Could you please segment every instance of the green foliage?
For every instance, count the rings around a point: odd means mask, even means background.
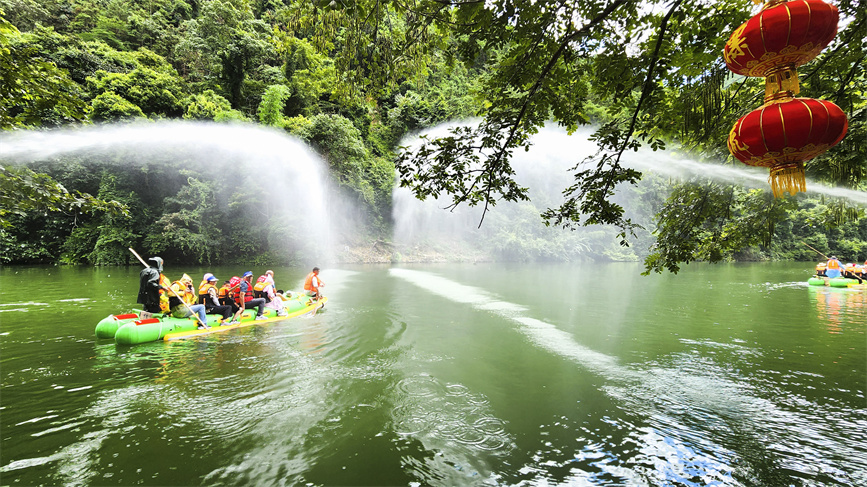
[[[183,118],[191,120],[237,121],[243,121],[247,120],[243,114],[231,108],[231,105],[228,100],[211,90],[206,90],[205,92],[193,95],[185,99],[181,104],[185,106]]]
[[[527,260],[555,258],[639,259],[652,243],[647,271],[676,270],[680,262],[755,258],[813,258],[801,241],[839,254],[865,252],[864,211],[843,203],[802,196],[773,201],[767,193],[693,181],[674,185],[648,178],[622,163],[623,153],[647,146],[656,151],[669,147],[712,161],[731,162],[724,142],[735,119],[761,104],[761,80],[729,76],[720,53],[728,35],[756,9],[747,3],[689,0],[642,3],[631,0],[559,2],[518,0],[509,3],[443,2],[248,0],[0,0],[10,22],[0,17],[0,129],[49,127],[90,120],[102,123],[148,117],[224,121],[250,121],[282,128],[308,142],[327,159],[330,175],[368,217],[364,222],[377,232],[387,232],[395,177],[418,197],[441,197],[453,207],[478,205],[483,215],[503,200],[520,203],[506,221],[493,215],[479,245],[493,245],[501,258]],[[46,181],[37,173],[2,173],[4,199],[0,216],[21,226],[0,236],[6,261],[55,259],[62,249],[64,262],[124,263],[123,242],[148,240],[148,245],[193,261],[272,259],[288,262],[316,251],[291,235],[303,223],[280,211],[250,206],[248,198],[264,188],[228,188],[203,176],[175,183],[165,168],[115,168],[107,173],[69,157]],[[849,136],[838,146],[807,163],[808,176],[819,182],[863,190],[867,173],[865,70],[867,12],[856,2],[844,0],[838,3],[844,21],[835,42],[801,70],[802,96],[831,99],[850,115]],[[571,132],[590,122],[602,151],[574,165],[572,179],[562,194],[540,194],[517,182],[511,160],[516,151],[528,149],[540,127],[558,125]],[[454,120],[476,120],[409,151],[397,147],[406,135]],[[124,203],[137,215],[131,219],[80,211],[106,204],[106,199]],[[602,224],[602,228],[566,237],[560,229]],[[8,196],[7,186],[25,188],[22,203]],[[540,214],[548,229],[528,231]],[[100,197],[71,196],[63,186]],[[24,232],[57,242],[47,246]]]
[[[181,109],[180,99],[182,94],[181,82],[176,73],[159,72],[147,67],[138,67],[127,73],[109,73],[99,70],[88,81],[88,85],[92,94],[96,97],[105,93],[114,93],[140,108],[143,113],[150,116],[154,115],[175,116],[180,115]]]
[[[291,94],[291,90],[284,85],[270,85],[266,91],[259,106],[258,112],[259,120],[262,124],[272,126],[283,126],[283,110],[285,105],[285,101]]]
[[[3,18],[3,12],[0,10],[0,130],[16,127],[37,126],[45,122],[52,125],[82,119],[86,113],[86,104],[77,97],[78,88],[69,78],[66,73],[42,57],[37,46],[32,43],[30,38],[21,34],[18,29]]]
[[[95,198],[91,195],[78,192],[73,194],[60,184],[47,175],[34,172],[28,168],[0,166],[0,226],[7,228],[10,224],[9,219],[12,214],[23,217],[35,212],[108,212],[119,215],[128,216],[127,207],[115,201],[106,201]]]
[[[92,103],[91,119],[98,122],[107,122],[127,120],[146,117],[141,108],[113,92],[103,92],[95,97]]]
[[[151,251],[167,255],[176,254],[185,259],[203,263],[217,262],[222,257],[221,253],[224,245],[221,227],[222,212],[218,208],[216,203],[214,182],[205,182],[189,176],[188,184],[182,187],[175,197],[166,198],[166,212],[153,225],[145,239],[145,244]]]

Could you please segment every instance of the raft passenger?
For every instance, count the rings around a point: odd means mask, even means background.
[[[199,328],[203,328],[207,327],[205,308],[204,304],[195,304],[196,298],[192,287],[193,285],[191,277],[184,273],[181,279],[172,283],[170,287],[171,291],[169,298],[169,303],[172,315],[177,318],[185,318],[190,316],[194,313],[198,315],[199,320]]]
[[[857,266],[851,263],[847,263],[844,267],[842,272],[842,276],[846,278],[853,279],[857,279],[859,284],[862,284],[860,269],[856,272]]]
[[[252,272],[246,270],[240,283],[239,296],[239,304],[243,306],[246,309],[258,308],[257,315],[255,320],[264,320],[268,318],[263,315],[265,304],[264,298],[255,298],[252,283]]]
[[[218,294],[221,304],[225,305],[230,307],[234,316],[230,324],[236,324],[240,322],[240,318],[243,310],[236,301],[237,294],[241,280],[238,276],[234,276],[229,280],[225,281],[222,287],[219,289]]]
[[[836,256],[832,256],[827,262],[826,267],[826,276],[829,278],[835,278],[840,277],[841,273],[841,265],[839,261]]]
[[[140,287],[138,295],[137,302],[143,305],[143,310],[140,314],[141,319],[151,318],[155,314],[164,311],[160,305],[160,291],[164,290],[164,285],[167,280],[162,274],[163,266],[163,260],[159,257],[152,257],[147,260],[148,266],[140,272]]]
[[[227,323],[232,315],[232,307],[221,304],[218,296],[218,292],[215,284],[218,280],[212,273],[206,273],[203,277],[203,279],[199,286],[198,292],[199,298],[198,303],[204,305],[206,314],[222,315],[221,325]]]
[[[825,262],[819,262],[816,266],[816,276],[819,277],[825,277],[826,275],[826,270],[827,266]]]
[[[308,295],[318,300],[321,295],[319,288],[325,285],[318,276],[320,270],[318,267],[314,267],[311,273],[308,274],[305,280],[304,289]]]

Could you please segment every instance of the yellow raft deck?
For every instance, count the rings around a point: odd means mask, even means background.
[[[166,341],[170,341],[196,337],[210,334],[223,332],[244,327],[267,324],[275,322],[287,320],[296,317],[306,315],[313,315],[327,303],[328,297],[323,297],[316,301],[312,302],[306,307],[289,313],[285,316],[277,316],[269,318],[265,320],[257,320],[251,319],[232,325],[211,326],[209,329],[198,329],[189,331],[166,334],[162,339]]]

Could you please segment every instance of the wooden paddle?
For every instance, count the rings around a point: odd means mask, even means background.
[[[802,241],[803,244],[812,250],[816,252],[820,255],[824,257],[826,260],[830,260],[829,257],[824,254],[811,246],[805,242]]]
[[[182,297],[180,296],[169,286],[167,289],[173,293],[187,309],[196,319],[200,324],[206,328],[211,328],[207,323],[203,322],[196,312],[193,311],[188,304],[184,301]],[[133,248],[128,248],[146,268],[150,267],[143,259]]]

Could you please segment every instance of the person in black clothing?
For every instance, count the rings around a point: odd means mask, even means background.
[[[163,260],[159,257],[150,257],[147,262],[149,266],[143,269],[140,273],[140,287],[137,302],[143,305],[143,311],[142,318],[146,318],[151,316],[144,316],[144,313],[153,314],[161,313],[159,292],[162,287],[160,281],[160,276],[163,269]]]

